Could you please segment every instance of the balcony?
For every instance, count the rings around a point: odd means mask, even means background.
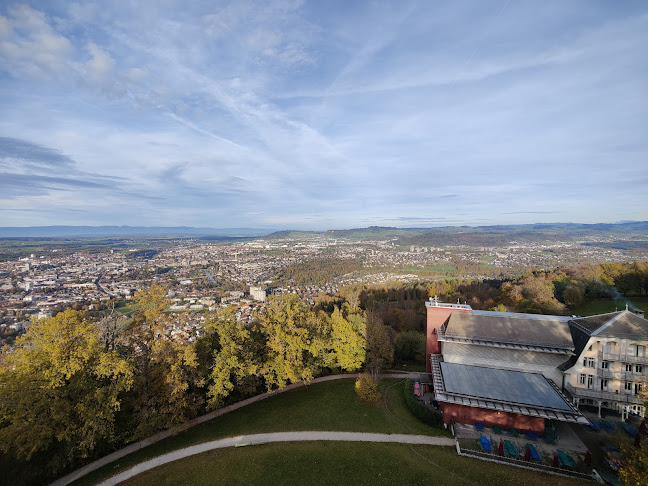
[[[575,387],[568,383],[565,383],[565,389],[573,396],[579,398],[586,398],[605,401],[610,401],[630,404],[643,405],[643,400],[636,395],[623,393],[623,389],[618,393],[611,391],[600,391],[600,390]]]
[[[644,364],[648,365],[648,357],[644,356],[634,356],[625,354],[615,353],[609,353],[599,352],[598,354],[599,360],[612,361],[618,361],[628,363]]]
[[[625,371],[612,371],[604,369],[598,369],[598,377],[603,378],[610,379],[614,379],[623,381],[634,382],[642,382],[648,380],[647,368],[642,373],[638,373]]]

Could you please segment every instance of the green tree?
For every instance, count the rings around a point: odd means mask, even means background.
[[[67,310],[51,318],[34,321],[24,337],[17,340],[15,350],[3,355],[0,364],[0,446],[4,453],[29,461],[35,454],[44,453],[48,460],[47,469],[57,472],[81,458],[89,456],[100,444],[114,442],[115,415],[121,406],[121,394],[129,389],[133,382],[133,372],[129,363],[114,352],[105,350],[100,342],[98,326],[82,317],[78,311]]]
[[[410,331],[408,332],[399,333],[394,340],[394,356],[397,360],[404,361],[417,361],[423,363],[425,362],[425,356],[426,338],[424,334]]]

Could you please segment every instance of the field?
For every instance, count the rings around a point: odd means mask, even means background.
[[[135,478],[124,484],[192,484],[457,484],[546,484],[550,477],[505,466],[458,457],[453,448],[392,444],[304,442],[300,443],[281,443],[213,451],[172,463]],[[105,467],[75,482],[75,486],[90,485],[143,461],[176,449],[222,437],[274,431],[323,430],[440,435],[449,436],[445,431],[434,429],[416,420],[405,406],[403,395],[404,381],[382,380],[383,400],[376,404],[363,403],[356,398],[352,380],[341,380],[313,385],[288,392],[238,410],[142,450]],[[578,481],[551,477],[551,482],[557,485],[582,484]]]
[[[643,310],[648,309],[648,297],[630,297],[628,298],[609,299],[591,302],[590,302],[572,310],[571,313],[575,315],[586,316],[608,313],[617,310],[624,310],[627,302],[631,307],[633,306]]]

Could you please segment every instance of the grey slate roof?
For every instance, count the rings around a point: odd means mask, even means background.
[[[545,316],[526,314],[483,312],[474,311],[469,313],[461,312],[452,313],[447,322],[445,330],[445,337],[453,339],[466,339],[509,344],[537,346],[573,350],[573,343],[568,323],[569,319],[561,316]]]
[[[644,340],[648,340],[648,320],[645,319],[628,310],[581,318],[573,319],[573,324],[580,328],[588,334],[604,337],[612,337]]]
[[[573,412],[573,410],[541,374],[514,371],[442,362],[440,364],[446,393],[504,402],[521,405]]]

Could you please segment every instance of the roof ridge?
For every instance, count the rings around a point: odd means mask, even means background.
[[[591,336],[595,336],[599,334],[601,332],[609,327],[621,317],[627,313],[631,313],[630,311],[626,309],[617,313],[617,315],[612,318],[607,322],[597,329],[596,331],[592,332]]]

